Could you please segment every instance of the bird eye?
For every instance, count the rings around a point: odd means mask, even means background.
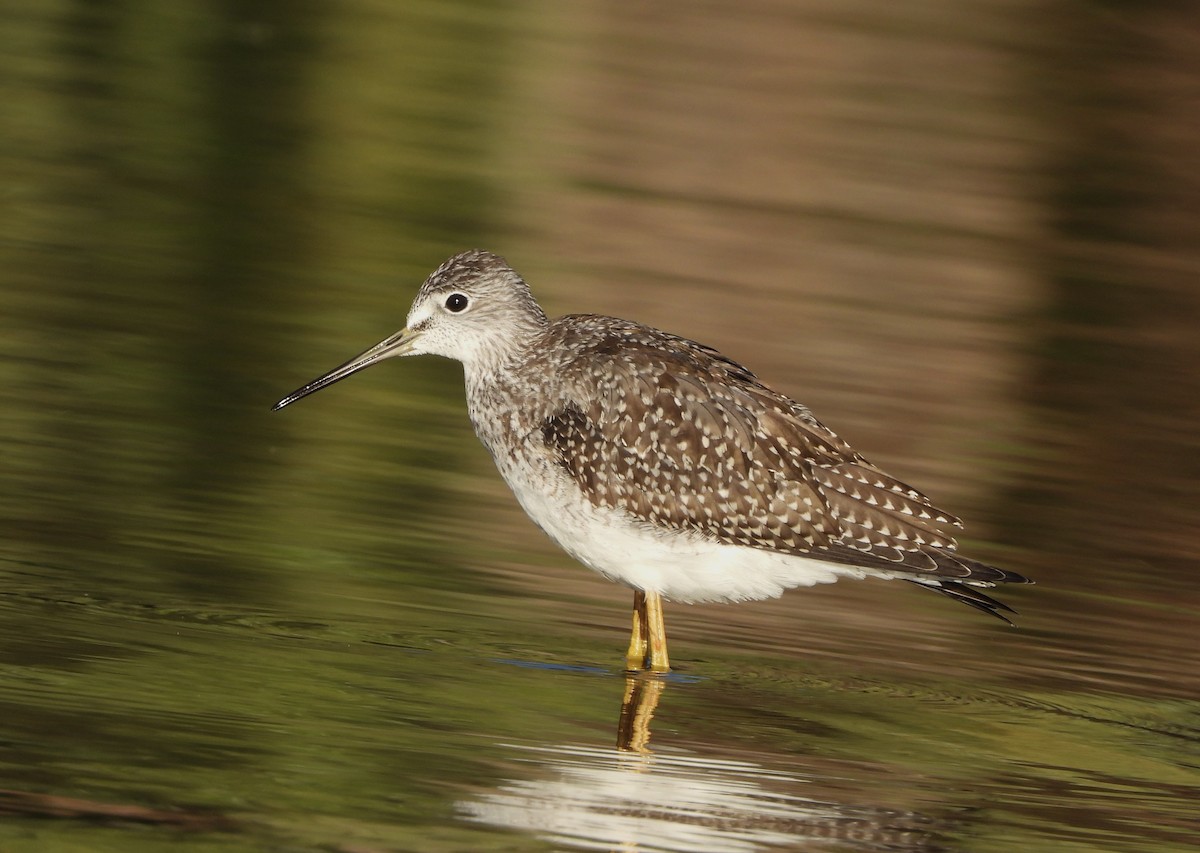
[[[468,297],[464,294],[455,292],[451,294],[446,298],[445,305],[446,309],[453,313],[460,313],[466,309],[469,303]]]

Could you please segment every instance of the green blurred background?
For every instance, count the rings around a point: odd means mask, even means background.
[[[1200,6],[1174,2],[654,2],[29,2],[5,6],[0,48],[0,850],[519,850],[582,846],[646,850],[1190,850],[1196,844],[1200,471]],[[866,455],[968,520],[963,548],[1039,581],[1004,598],[1022,612],[1017,631],[895,584],[844,584],[741,607],[668,607],[675,677],[663,687],[648,758],[614,752],[629,594],[574,565],[524,519],[469,430],[457,364],[427,358],[387,364],[276,415],[268,407],[280,396],[399,328],[420,281],[447,255],[475,245],[505,254],[549,311],[624,315],[715,345],[809,407]]]

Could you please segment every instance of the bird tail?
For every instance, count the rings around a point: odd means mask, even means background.
[[[1005,622],[1011,626],[1013,623],[1003,612],[1017,614],[1013,608],[983,593],[977,588],[962,582],[944,579],[934,582],[907,578],[906,580],[921,587],[947,596],[966,605],[993,616]],[[1030,582],[1022,576],[1021,581]]]

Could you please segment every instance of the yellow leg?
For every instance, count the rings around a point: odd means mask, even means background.
[[[648,649],[648,639],[645,609],[646,596],[641,590],[634,590],[634,597],[632,623],[632,632],[627,654],[627,671],[640,671],[644,667]]]
[[[649,649],[645,659],[645,668],[651,671],[664,673],[670,671],[661,595],[655,593],[644,593],[644,621]]]
[[[657,593],[635,590],[631,638],[627,653],[627,671],[636,672],[645,670],[653,672],[664,673],[670,671],[661,596]]]

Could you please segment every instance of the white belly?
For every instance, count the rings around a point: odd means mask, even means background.
[[[788,588],[834,582],[840,578],[889,577],[887,573],[740,546],[719,544],[692,532],[674,532],[636,521],[622,512],[590,504],[574,482],[551,459],[543,459],[537,477],[524,467],[499,464],[501,472],[529,517],[570,555],[607,578],[641,590],[655,592],[670,600],[688,603],[745,601],[777,597]]]

